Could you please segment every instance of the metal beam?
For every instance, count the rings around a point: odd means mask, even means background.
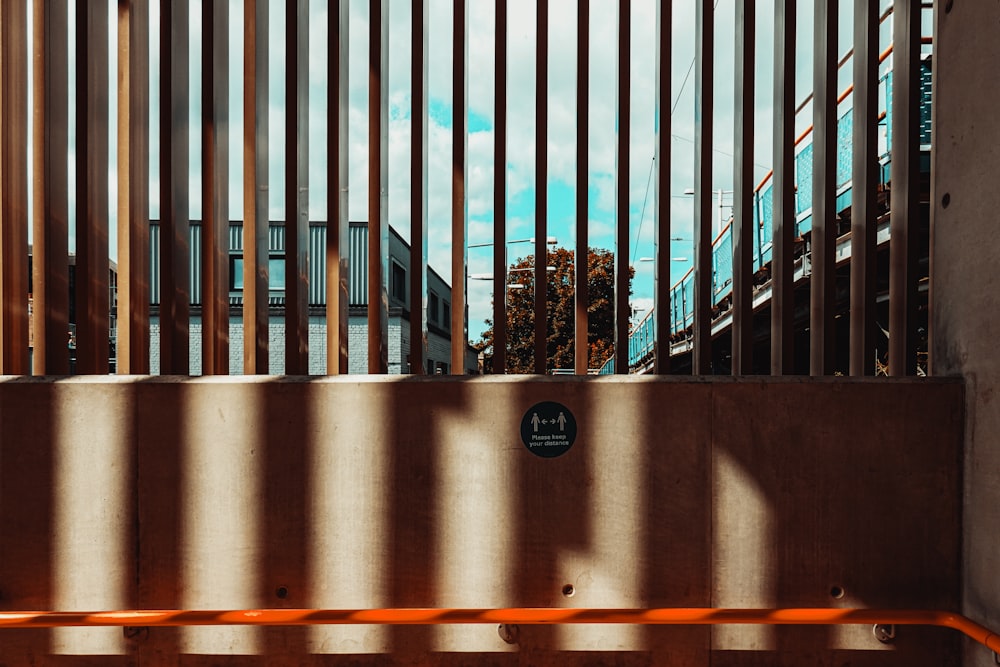
[[[428,240],[427,176],[428,156],[428,57],[429,3],[425,0],[414,0],[412,9],[411,126],[411,160],[410,299],[410,372],[414,374],[425,374],[428,342],[427,314],[426,305]],[[453,285],[458,277],[453,274]]]
[[[107,7],[103,4],[77,0],[76,5],[76,174],[76,272],[75,276],[77,373],[107,375],[109,369],[110,313],[110,265],[108,248],[109,222],[108,168],[109,164],[109,33]]]
[[[671,146],[672,48],[672,22],[673,0],[658,0],[656,20],[656,44],[655,143],[656,177],[655,192],[655,250],[654,309],[655,324],[654,369],[655,374],[666,374],[670,372],[670,339],[672,330],[671,275],[671,241],[672,237],[670,204]]]
[[[69,358],[68,179],[66,161],[68,153],[68,6],[58,0],[35,0],[33,19],[33,107],[33,258],[34,340],[33,372],[37,375],[64,375],[70,372]]]
[[[349,25],[350,3],[346,0],[334,0],[329,9],[330,30],[329,63],[329,115],[328,132],[329,148],[328,223],[326,244],[327,346],[327,373],[331,375],[348,373],[349,246],[348,170],[349,145],[348,136],[349,114]]]
[[[617,15],[618,37],[617,45],[616,107],[616,162],[615,169],[616,191],[615,246],[615,325],[614,346],[615,374],[629,374],[629,322],[631,314],[630,297],[631,268],[629,263],[630,233],[629,197],[631,86],[630,51],[631,39],[631,5],[629,0],[617,0]]]
[[[694,311],[692,373],[697,374],[708,374],[712,373],[711,319],[713,271],[712,260],[712,174],[714,82],[714,11],[712,0],[698,0],[696,8],[696,74],[695,97],[695,170],[694,253]]]
[[[161,4],[160,77],[160,183],[161,188],[160,255],[160,374],[188,375],[190,371],[189,353],[190,285],[190,241],[189,186],[190,172],[189,149],[189,65],[190,13],[188,0],[178,0]]]
[[[368,369],[370,374],[385,374],[388,370],[388,297],[385,285],[388,261],[388,147],[389,9],[388,0],[371,0],[369,27],[369,175],[368,210],[369,214],[368,233]]]
[[[149,370],[149,315],[150,293],[149,198],[149,0],[131,0],[118,3],[118,166],[118,257],[117,370],[118,374],[147,374]]]
[[[202,239],[202,307],[203,317],[202,340],[202,374],[207,375],[228,375],[229,369],[229,110],[229,0],[203,0],[202,135],[203,142],[202,197],[203,216]]]
[[[796,226],[794,200],[795,46],[796,0],[775,0],[774,110],[773,151],[774,174],[773,179],[773,231],[771,319],[771,375],[786,375],[794,372],[794,340],[793,319],[794,305],[793,248]]]
[[[590,56],[590,0],[578,0],[577,57],[577,84],[576,105],[577,115],[576,138],[577,161],[576,168],[576,213],[574,267],[575,288],[574,293],[574,372],[578,375],[587,375],[589,366],[589,320],[588,316],[589,302],[588,286],[589,278],[589,103],[590,97],[589,78]]]
[[[494,339],[493,344],[493,373],[499,375],[506,373],[507,333],[507,308],[506,204],[507,130],[507,0],[496,0],[495,71],[495,123],[494,184],[494,216],[493,265],[494,269],[493,322]]]
[[[928,234],[921,222],[919,202],[920,176],[919,162],[921,2],[912,0],[896,0],[894,4],[893,29],[893,62],[892,109],[892,137],[890,243],[889,326],[889,374],[894,376],[915,375],[917,370],[917,312],[919,268],[919,234]]]
[[[850,354],[850,375],[855,376],[875,375],[875,344],[874,337],[875,315],[876,249],[877,85],[878,63],[878,5],[864,0],[855,0],[854,8],[855,24],[853,113],[853,149],[851,226],[852,231]]]
[[[243,129],[244,151],[243,190],[244,212],[243,235],[243,314],[244,336],[243,374],[267,374],[269,370],[269,314],[268,310],[269,230],[268,132],[269,128],[268,66],[269,46],[269,0],[249,0],[244,9],[244,124]]]
[[[452,264],[451,353],[451,374],[465,375],[465,356],[468,338],[467,313],[467,246],[468,211],[467,200],[468,166],[468,139],[467,126],[468,104],[468,29],[469,9],[468,0],[454,0],[453,67],[453,150],[452,173]]]
[[[734,180],[732,238],[733,254],[732,372],[733,376],[752,373],[753,323],[753,252],[756,236],[754,209],[754,156],[755,122],[754,114],[756,4],[755,0],[738,0],[736,8],[736,21],[735,76]]]
[[[816,376],[833,374],[835,367],[835,332],[834,327],[837,220],[836,189],[837,127],[837,97],[839,0],[815,0],[814,54],[813,189],[812,197],[810,335],[810,374]]]
[[[28,257],[28,242],[27,129],[28,125],[27,94],[28,79],[27,4],[24,0],[10,0],[0,3],[0,375],[29,374]]]
[[[309,239],[308,186],[308,108],[309,0],[295,0],[287,4],[286,37],[286,125],[285,148],[286,159],[285,182],[285,281],[286,285],[285,342],[285,373],[291,375],[308,375],[308,316],[309,281],[308,261]]]
[[[547,217],[548,199],[547,195],[548,177],[547,161],[548,125],[549,0],[537,0],[536,65],[536,132],[535,169],[536,175],[535,190],[534,297],[534,373],[545,374],[547,370],[547,271]]]

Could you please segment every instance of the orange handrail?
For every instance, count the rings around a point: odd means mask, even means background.
[[[944,627],[956,630],[995,652],[1000,653],[1000,635],[957,613],[936,610],[837,608],[747,609],[709,608],[600,609],[596,608],[508,608],[486,609],[434,608],[385,608],[381,609],[268,609],[246,610],[138,610],[94,612],[19,611],[0,612],[0,628],[42,628],[76,626],[143,626],[147,627],[228,625],[293,626],[338,624],[421,625],[454,624],[605,624],[694,625],[748,624],[761,625],[842,625],[857,624],[920,625]]]

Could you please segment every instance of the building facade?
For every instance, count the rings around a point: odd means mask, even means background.
[[[411,373],[409,325],[414,300],[409,293],[410,250],[408,243],[390,227],[388,288],[389,302],[388,340],[389,374]],[[350,257],[359,259],[350,263],[349,292],[349,374],[368,373],[367,345],[368,227],[366,222],[350,222]],[[326,222],[311,222],[309,242],[309,375],[325,375],[327,367],[326,332]],[[451,372],[451,287],[433,268],[427,267],[427,286],[428,353],[425,371],[429,374],[447,374]],[[272,221],[269,230],[269,301],[270,305],[269,370],[271,374],[284,374],[285,227],[282,221]],[[243,221],[232,221],[229,234],[230,316],[229,333],[231,374],[241,374],[243,366]],[[190,225],[191,268],[190,367],[192,376],[202,373],[201,346],[202,332],[201,221],[193,220]],[[151,223],[151,270],[150,371],[159,374],[160,289],[159,254],[159,223],[155,219]],[[478,373],[478,361],[475,351],[467,347],[465,373]]]

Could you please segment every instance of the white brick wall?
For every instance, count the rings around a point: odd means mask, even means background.
[[[410,351],[410,337],[408,324],[399,316],[389,318],[388,329],[388,374],[402,374],[408,371],[407,359]],[[349,322],[349,374],[368,374],[367,342],[367,320],[363,317],[352,317]],[[309,321],[309,374],[314,375],[325,375],[327,360],[325,317],[311,317]],[[272,317],[269,326],[269,373],[277,375],[284,373],[284,320],[279,317]],[[244,330],[242,318],[235,317],[230,320],[229,332],[230,338],[230,373],[235,376],[243,374]],[[200,317],[192,317],[190,325],[190,375],[200,375],[202,368],[202,322]],[[150,324],[150,373],[156,376],[160,371],[160,326],[158,318],[152,316]],[[450,364],[450,342],[442,337],[432,333],[429,337],[429,359]]]

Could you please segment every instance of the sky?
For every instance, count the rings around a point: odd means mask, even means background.
[[[650,180],[654,152],[655,0],[631,1],[631,122],[629,178],[629,257],[635,268],[632,305],[640,315],[652,306],[653,264],[639,260],[653,255],[654,193]],[[548,235],[572,250],[575,237],[576,1],[550,0],[550,38],[548,169]],[[507,240],[530,238],[534,234],[535,180],[535,3],[531,0],[509,0]],[[589,177],[589,246],[613,249],[614,228],[616,2],[591,0]],[[429,168],[428,172],[429,264],[449,282],[456,283],[450,272],[450,167],[452,147],[452,0],[429,0]],[[492,242],[493,216],[494,82],[494,2],[469,0],[469,119],[468,244]],[[673,242],[670,255],[685,260],[671,263],[672,280],[679,280],[692,265],[693,198],[683,192],[694,185],[694,2],[674,2],[670,187],[673,235],[684,240]],[[390,2],[389,222],[406,239],[409,233],[410,87],[410,2]],[[328,2],[310,0],[309,205],[311,220],[327,220],[327,88]],[[349,219],[367,221],[367,132],[368,2],[351,0],[350,38]],[[712,190],[732,188],[734,23],[736,0],[716,0],[715,138]],[[284,219],[284,56],[285,2],[270,2],[270,206],[272,219]],[[755,176],[759,181],[771,167],[774,0],[758,0],[757,9]],[[242,135],[243,1],[231,0],[230,89],[230,218],[242,219]],[[201,0],[191,0],[191,101],[190,167],[191,218],[201,218],[201,129],[200,124]],[[158,21],[160,0],[151,0],[151,217],[158,218]],[[812,92],[813,0],[798,0],[796,101]],[[492,281],[469,280],[469,336],[477,341],[491,312]],[[469,274],[492,273],[493,248],[468,249]],[[851,2],[841,2],[840,53],[851,47]],[[529,244],[509,244],[506,254],[510,263],[532,251]],[[811,122],[809,107],[796,122],[799,132]],[[116,3],[109,3],[109,27],[116,32]],[[115,201],[116,165],[111,164],[111,202]],[[850,64],[842,70],[840,88],[850,82]],[[731,197],[724,194],[723,218],[729,218]],[[111,49],[110,75],[116,76],[116,49]],[[117,153],[112,132],[112,163]],[[112,103],[111,128],[117,123]]]

